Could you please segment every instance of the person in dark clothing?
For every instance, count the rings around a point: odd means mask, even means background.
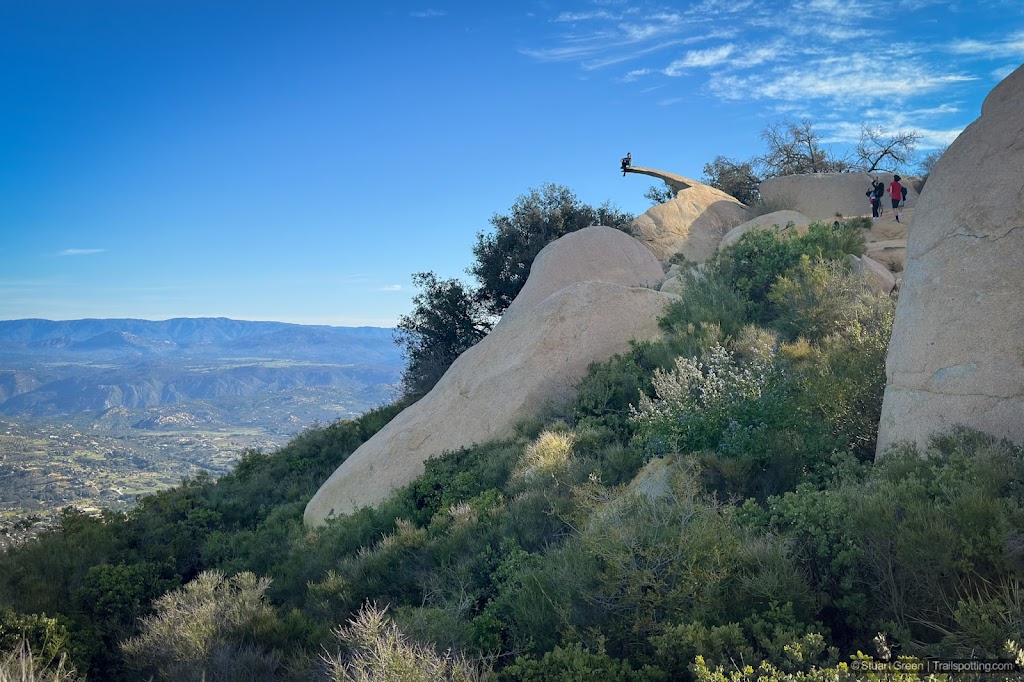
[[[631,152],[628,152],[626,156],[621,159],[621,168],[624,177],[626,174],[626,170],[631,167],[632,158],[631,157]]]
[[[874,221],[878,220],[880,212],[882,198],[885,192],[885,187],[883,183],[875,177],[872,180],[872,189],[868,190],[867,194],[871,200],[872,212],[872,217]]]

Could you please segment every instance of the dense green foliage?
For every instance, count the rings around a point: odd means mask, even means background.
[[[399,319],[397,341],[404,346],[407,366],[402,378],[403,398],[413,401],[427,393],[460,354],[484,337],[525,284],[535,257],[547,244],[565,235],[589,226],[600,225],[624,229],[634,216],[620,211],[607,203],[596,207],[585,204],[568,188],[548,183],[519,197],[507,214],[494,214],[490,220],[493,231],[479,231],[473,249],[475,260],[468,270],[477,283],[471,286],[457,279],[440,280],[433,272],[415,274],[413,281],[421,290],[413,299],[413,312]]]
[[[142,500],[131,512],[95,518],[68,512],[55,530],[0,557],[0,643],[9,648],[21,632],[51,658],[64,649],[89,679],[134,679],[141,673],[160,679],[400,680],[822,680],[843,678],[871,652],[887,656],[1006,657],[1006,642],[1024,639],[1024,449],[964,429],[937,435],[924,453],[904,444],[873,461],[894,300],[875,294],[846,268],[844,254],[862,248],[856,225],[815,225],[802,237],[753,232],[698,270],[661,322],[667,336],[592,366],[573,403],[549,421],[523,424],[515,435],[430,459],[423,475],[379,505],[310,529],[301,524],[305,503],[338,464],[400,409],[394,406],[304,433],[275,453],[248,452],[232,473],[216,481],[200,478]]]
[[[762,179],[759,175],[754,161],[738,161],[722,156],[717,156],[713,161],[706,164],[703,169],[703,181],[707,184],[729,194],[748,206],[754,206],[760,202],[759,186]]]
[[[655,205],[665,203],[669,201],[677,196],[677,190],[666,184],[660,185],[652,185],[643,196],[648,199]]]
[[[493,230],[477,234],[473,250],[475,260],[468,270],[480,284],[478,296],[492,315],[501,315],[519,293],[528,278],[534,258],[547,244],[565,235],[589,226],[600,225],[624,229],[634,216],[620,211],[607,203],[597,207],[585,204],[567,187],[547,183],[520,196],[507,214],[495,214],[490,220]]]
[[[421,290],[413,297],[413,312],[401,317],[397,326],[396,341],[404,347],[404,355],[407,361],[401,380],[405,399],[416,400],[431,389],[460,354],[480,341],[491,329],[492,323],[483,306],[478,300],[474,291],[458,279],[439,280],[433,272],[413,274],[413,283]]]

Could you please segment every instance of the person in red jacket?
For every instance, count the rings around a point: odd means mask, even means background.
[[[888,191],[890,195],[892,206],[896,221],[900,223],[900,218],[903,212],[899,210],[900,203],[903,197],[902,194],[902,186],[900,182],[901,178],[899,175],[895,175],[893,181],[889,184]]]

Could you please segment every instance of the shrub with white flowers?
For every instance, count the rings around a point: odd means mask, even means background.
[[[631,407],[631,418],[635,423],[649,453],[653,455],[704,449],[718,449],[726,432],[761,428],[762,401],[785,377],[777,358],[775,348],[765,343],[752,348],[749,357],[741,360],[720,344],[715,344],[700,358],[678,358],[670,371],[656,370],[653,381],[656,397],[641,396],[639,404]]]

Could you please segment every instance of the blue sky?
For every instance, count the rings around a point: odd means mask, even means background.
[[[411,273],[428,270],[464,278],[474,237],[527,190],[548,181],[566,185],[589,204],[609,201],[633,213],[646,211],[649,179],[616,173],[618,158],[631,150],[636,163],[699,178],[704,164],[719,154],[743,160],[763,151],[758,132],[783,118],[812,120],[823,139],[839,150],[856,141],[862,123],[920,132],[922,153],[948,143],[979,114],[982,99],[999,80],[1024,61],[1024,5],[1018,1],[849,0],[656,2],[604,0],[361,2],[350,0],[0,0],[0,319],[213,316],[322,324],[390,326],[411,308]]]

